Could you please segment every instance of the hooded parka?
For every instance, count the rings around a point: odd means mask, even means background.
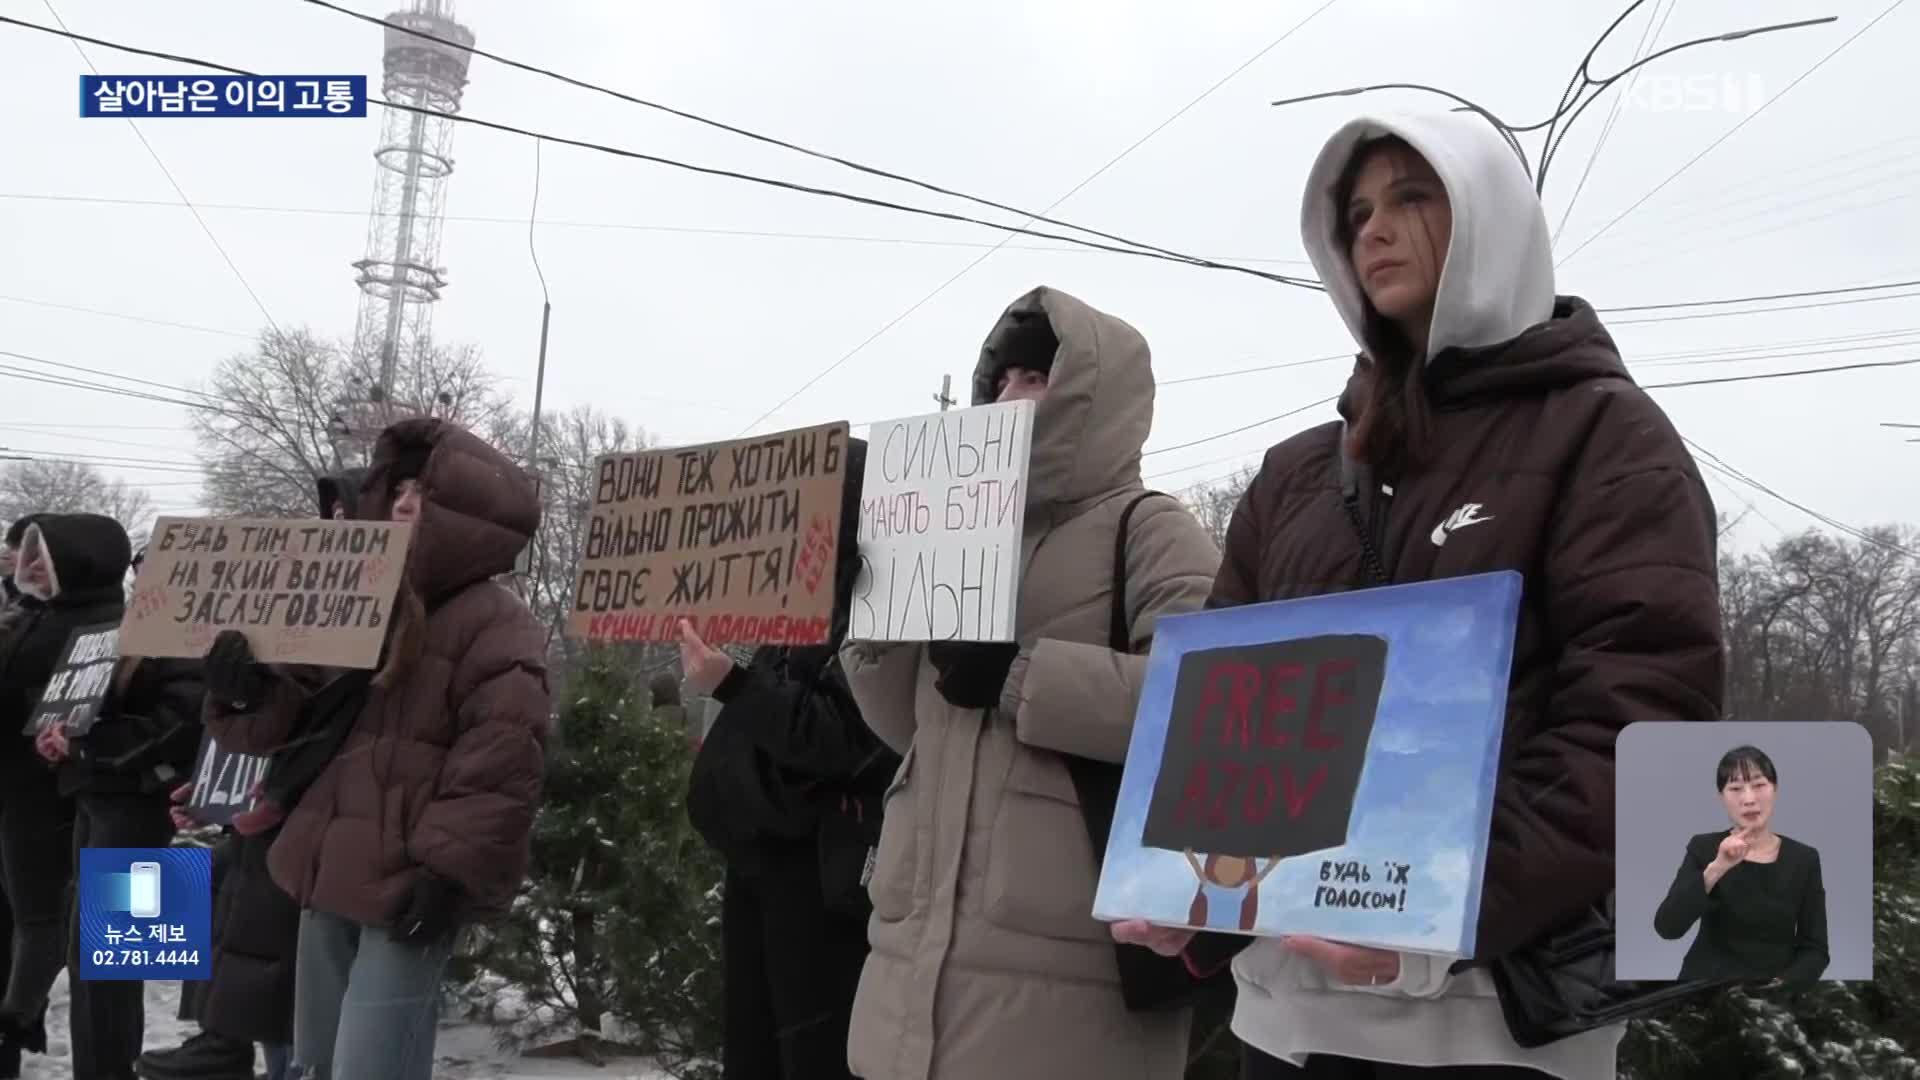
[[[385,473],[401,457],[424,455],[424,502],[413,532],[405,577],[427,608],[423,649],[396,685],[372,687],[341,750],[290,810],[268,859],[273,878],[297,903],[368,926],[387,928],[425,870],[461,889],[460,922],[490,919],[505,913],[528,865],[531,827],[544,771],[544,745],[550,726],[545,630],[520,599],[493,578],[508,573],[539,525],[540,505],[531,478],[480,438],[444,420],[421,418],[398,422],[381,435],[363,491],[362,517],[385,519],[391,500]],[[257,713],[239,715],[210,697],[207,726],[222,745],[247,753],[268,754],[294,730],[308,688],[283,676]]]
[[[1454,223],[1435,303],[1427,356],[1408,407],[1408,453],[1399,474],[1355,480],[1357,510],[1391,582],[1406,583],[1510,569],[1525,576],[1473,960],[1479,966],[1580,917],[1614,889],[1614,739],[1630,722],[1718,719],[1724,665],[1717,598],[1714,508],[1694,462],[1664,412],[1633,382],[1611,338],[1585,300],[1555,296],[1547,226],[1524,170],[1498,133],[1476,115],[1366,116],[1331,138],[1312,171],[1302,212],[1304,241],[1336,307],[1363,348],[1367,344],[1364,299],[1338,235],[1334,188],[1357,147],[1365,140],[1398,134],[1430,163],[1447,191]],[[1604,1028],[1525,1052],[1511,1040],[1486,970],[1423,954],[1401,953],[1399,977],[1386,986],[1352,986],[1330,979],[1308,959],[1270,942],[1203,934],[1188,951],[1203,970],[1231,952],[1240,995],[1233,1030],[1251,1046],[1298,1063],[1307,1052],[1423,1066],[1512,1064],[1571,1080],[1611,1080],[1621,1027]],[[1272,448],[1232,518],[1212,607],[1326,594],[1373,585],[1345,499],[1343,460],[1343,423],[1312,427]],[[1341,407],[1351,419],[1367,375],[1362,361]]]
[[[905,758],[890,790],[873,881],[872,949],[857,996],[849,1052],[854,1072],[868,1080],[1047,1080],[1083,1076],[1122,1080],[1171,1080],[1184,1074],[1189,1018],[1186,1012],[1130,1013],[1124,1007],[1111,932],[1090,913],[1099,870],[1065,759],[1070,754],[1116,764],[1125,758],[1155,619],[1200,608],[1218,565],[1218,550],[1200,524],[1174,499],[1141,502],[1130,525],[1126,579],[1136,656],[1110,650],[1112,559],[1121,512],[1141,491],[1141,453],[1152,423],[1155,388],[1147,343],[1133,327],[1057,290],[1040,287],[1013,303],[984,345],[972,388],[976,405],[995,400],[999,339],[1038,313],[1059,340],[1046,394],[1035,413],[1017,625],[1022,652],[1009,677],[1022,702],[1016,712],[958,709],[940,695],[925,645],[851,644],[844,653],[849,681],[867,723]]]

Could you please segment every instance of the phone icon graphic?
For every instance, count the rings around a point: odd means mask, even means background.
[[[136,918],[155,918],[161,914],[161,868],[158,862],[134,862],[130,865],[129,914]]]

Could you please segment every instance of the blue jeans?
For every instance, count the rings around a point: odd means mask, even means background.
[[[307,909],[301,915],[296,962],[293,1061],[296,1075],[311,1080],[431,1080],[442,978],[452,950],[452,940],[425,945],[396,943],[385,931],[322,912]]]
[[[289,1080],[289,1073],[291,1058],[291,1046],[284,1044],[261,1044],[260,1049],[265,1062],[265,1080]]]

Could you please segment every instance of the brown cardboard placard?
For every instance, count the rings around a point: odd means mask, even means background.
[[[197,519],[162,517],[157,521],[122,624],[120,646],[123,655],[154,657],[200,657],[220,632],[231,629],[245,633],[256,658],[263,663],[293,663],[352,668],[376,667],[405,565],[412,527],[407,523],[305,519]]]
[[[592,641],[673,641],[684,618],[710,643],[822,645],[830,636],[849,424],[839,423],[707,445],[605,455],[598,460],[568,634]]]

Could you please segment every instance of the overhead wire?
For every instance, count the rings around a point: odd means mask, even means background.
[[[1566,202],[1559,222],[1551,236],[1550,246],[1556,246],[1571,217],[1575,205],[1590,178],[1619,119],[1624,103],[1641,77],[1641,71],[1635,70],[1628,80],[1625,89],[1613,98],[1613,103],[1585,166]],[[1641,40],[1636,46],[1632,55],[1637,60],[1652,42],[1656,42],[1680,0],[1669,0],[1664,15],[1656,22],[1651,14]],[[1558,139],[1550,126],[1536,184],[1538,189],[1543,190],[1544,180],[1558,151],[1571,127],[1571,119],[1567,127],[1561,130]],[[1577,96],[1578,72],[1574,79],[1570,80],[1567,93]],[[1563,93],[1562,109],[1569,99]]]
[[[180,201],[192,214],[201,229],[239,283],[270,326],[277,330],[278,326],[262,300],[230,254],[216,236],[177,180],[132,118],[127,118],[127,124],[179,197]],[[50,0],[41,0],[63,35],[67,37],[86,67],[97,76],[99,71],[81,45],[81,38],[71,33]]]
[[[687,171],[701,175],[727,179],[871,207],[1062,242],[1129,256],[1248,275],[1277,283],[1319,291],[1323,288],[1317,280],[1265,271],[1245,266],[1162,251],[1149,247],[1121,247],[1076,237],[1025,228],[959,214],[733,170],[557,135],[485,119],[465,113],[445,113],[420,106],[369,97],[371,103],[406,112]],[[40,25],[0,14],[0,23],[78,40],[134,55],[241,76],[255,77],[257,73],[203,59],[139,47]]]
[[[874,342],[938,297],[1001,249],[1010,238],[1010,234],[976,258],[970,261],[819,371],[741,430],[740,435],[749,432],[861,353]],[[1105,162],[1050,203],[1042,213],[1050,213],[1228,83],[1234,77],[1282,43],[1332,5],[1335,0],[1328,0],[1305,19],[1293,26]]]
[[[1307,17],[1148,134],[1047,209],[1037,213],[866,164],[616,90],[609,87],[474,47],[470,42],[453,41],[414,27],[361,13],[327,0],[304,0],[310,4],[381,28],[386,35],[397,31],[500,64],[657,111],[745,138],[828,162],[862,173],[1026,218],[1092,235],[1113,242],[1183,260],[1192,258],[1177,252],[1046,216],[1053,209],[1195,105],[1338,1],[1328,0]]]
[[[1556,268],[1565,264],[1609,231],[1622,220],[1688,171],[1731,137],[1765,112],[1767,108],[1780,100],[1904,4],[1906,0],[1894,0],[1886,8],[1847,38],[1779,92],[1771,96],[1729,129],[1685,162],[1681,166],[1573,249],[1555,261]]]

